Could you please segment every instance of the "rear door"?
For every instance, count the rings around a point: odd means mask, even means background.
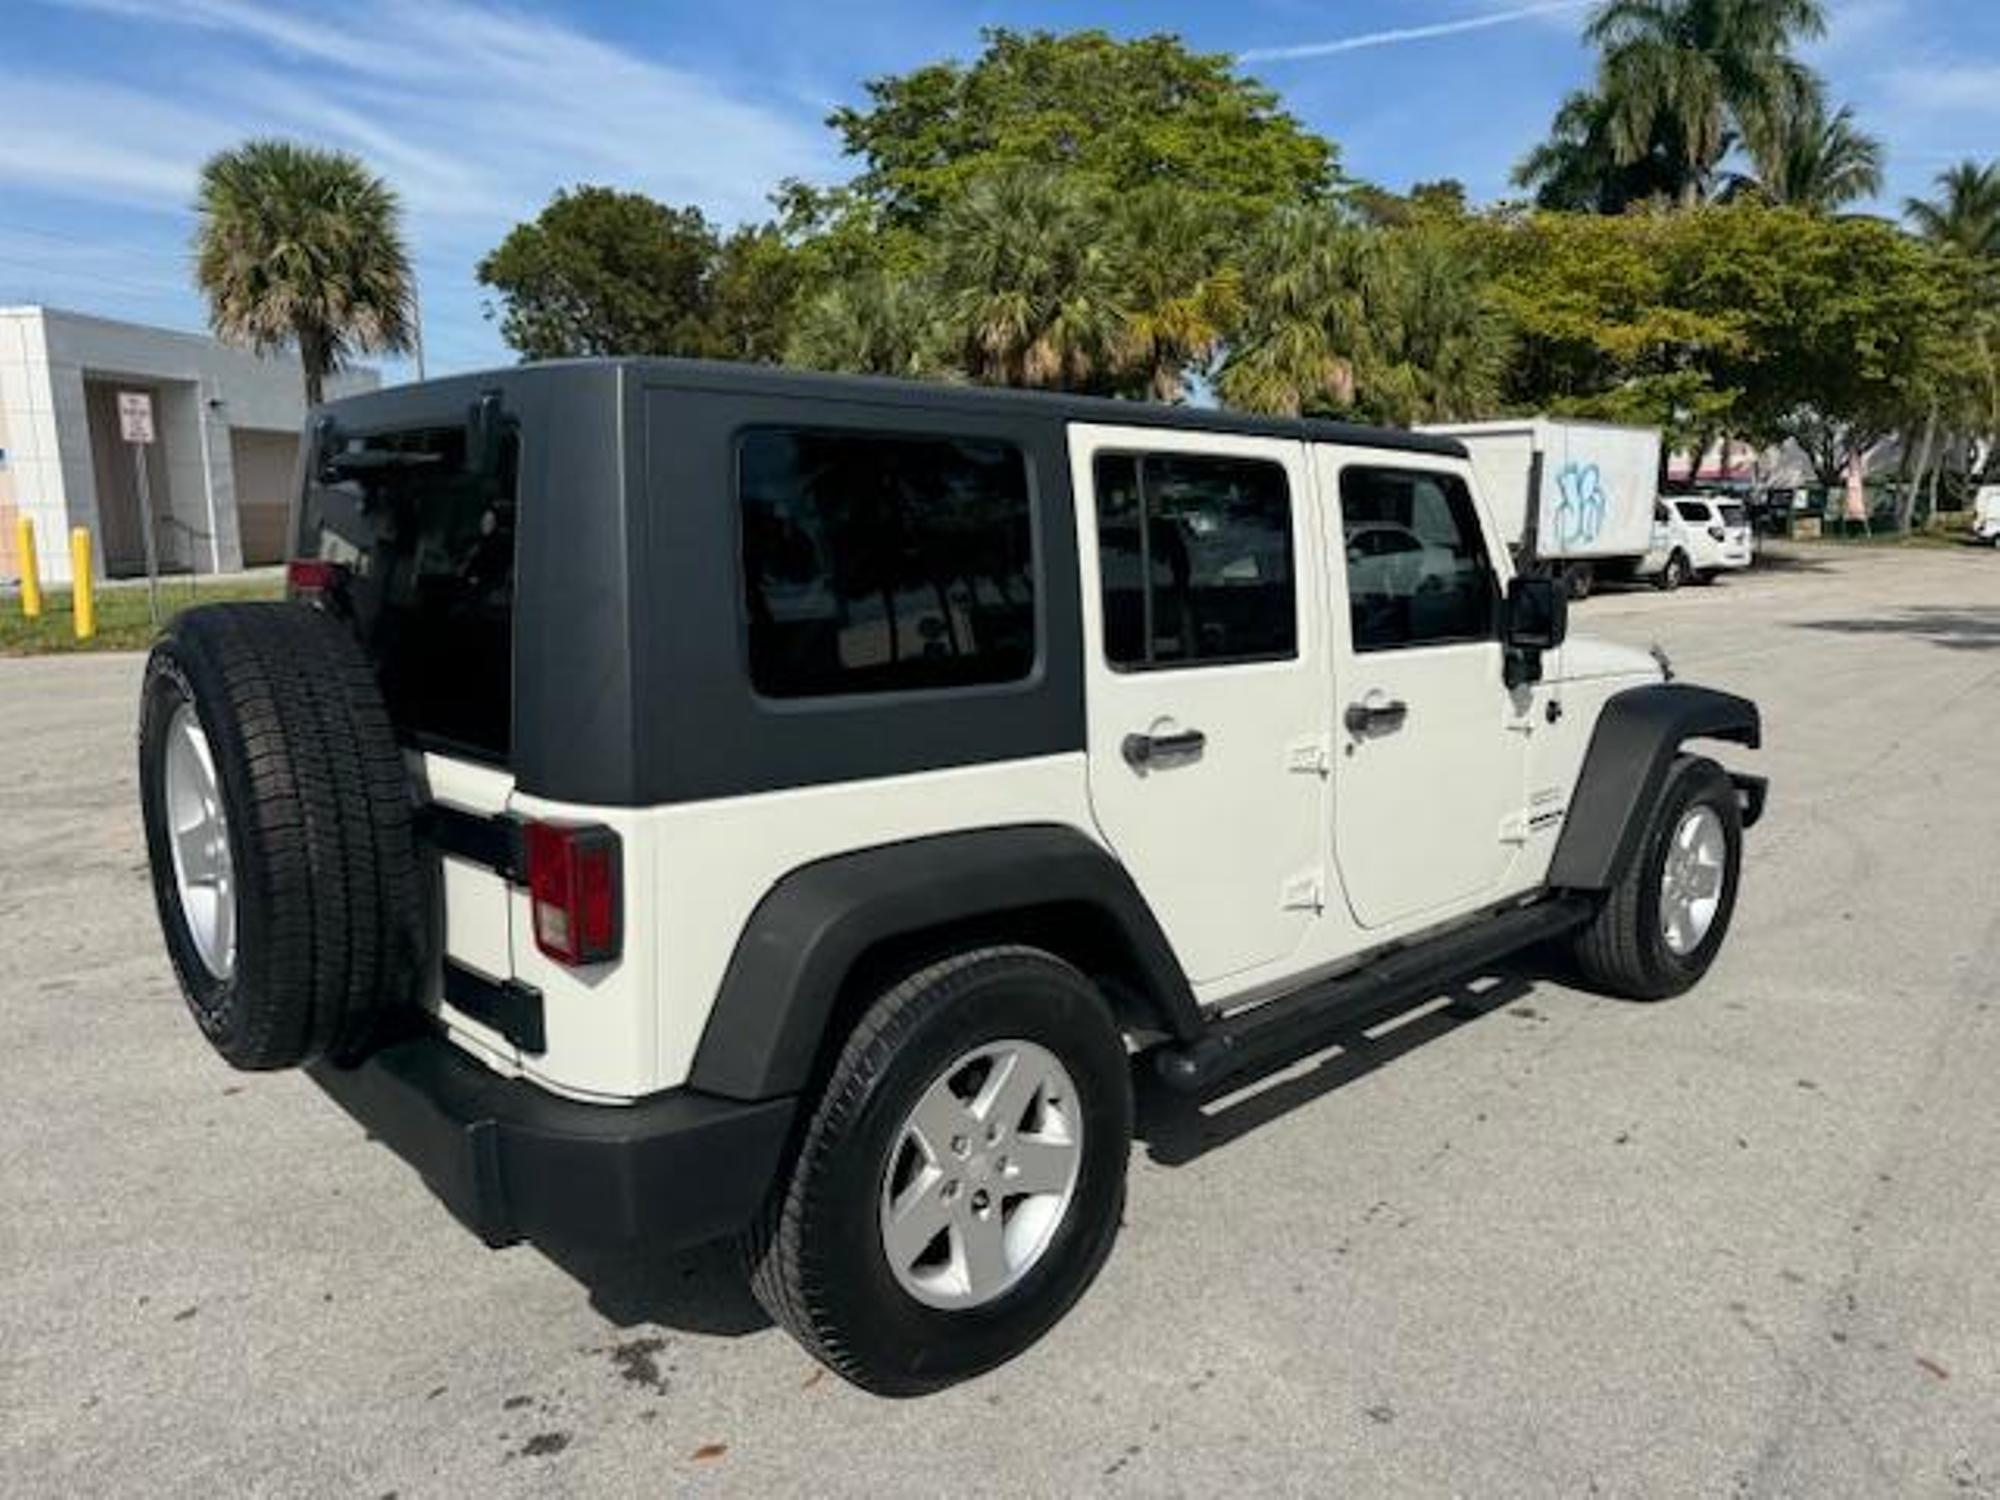
[[[1330,595],[1349,605],[1334,621],[1337,721],[1333,761],[1335,857],[1353,916],[1364,928],[1380,928],[1446,915],[1498,897],[1526,833],[1524,799],[1532,691],[1506,688],[1499,630],[1500,579],[1495,546],[1462,470],[1409,455],[1378,455],[1322,446],[1316,450],[1321,493],[1337,499],[1342,548],[1328,550],[1336,576]]]
[[[1099,829],[1139,886],[1192,982],[1206,984],[1282,963],[1296,951],[1322,902],[1328,671],[1313,542],[1315,510],[1303,444],[1276,439],[1078,424],[1069,434],[1083,576],[1090,801]]]

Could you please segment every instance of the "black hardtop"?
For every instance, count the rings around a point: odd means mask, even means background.
[[[832,374],[761,365],[669,358],[587,358],[537,362],[388,388],[331,402],[325,410],[337,419],[370,426],[394,422],[398,406],[439,407],[440,403],[467,403],[482,390],[530,381],[536,385],[598,382],[614,371],[619,384],[806,402],[852,402],[917,409],[935,414],[953,412],[1019,417],[1053,417],[1070,422],[1271,437],[1454,457],[1467,456],[1460,439],[1399,429],[1313,418],[1264,417],[1221,409],[929,381]]]

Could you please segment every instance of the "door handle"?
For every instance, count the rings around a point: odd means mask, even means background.
[[[1392,732],[1400,728],[1408,716],[1408,705],[1400,699],[1355,702],[1348,705],[1344,714],[1343,722],[1349,733],[1359,738]]]
[[[1166,734],[1130,733],[1121,741],[1121,753],[1128,764],[1138,770],[1181,763],[1199,758],[1205,749],[1206,735],[1200,730],[1190,729]]]

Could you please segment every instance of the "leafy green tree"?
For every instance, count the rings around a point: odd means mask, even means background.
[[[1120,199],[1109,229],[1116,247],[1115,273],[1122,287],[1124,322],[1115,339],[1115,356],[1136,392],[1160,402],[1176,402],[1184,397],[1188,372],[1207,369],[1242,311],[1242,273],[1229,262],[1227,226],[1200,201],[1168,185],[1155,185]]]
[[[1166,182],[1246,219],[1328,194],[1336,176],[1336,159],[1331,145],[1279,108],[1276,93],[1236,72],[1229,56],[1191,52],[1178,38],[1162,34],[1121,41],[1095,29],[1065,34],[995,28],[983,32],[984,50],[970,66],[950,60],[868,82],[869,105],[838,110],[829,118],[848,151],[864,164],[851,189],[893,226],[930,222],[998,168],[1040,166],[1119,194]]]
[[[1360,343],[1356,374],[1356,407],[1363,416],[1396,425],[1475,419],[1491,415],[1497,407],[1509,336],[1491,285],[1491,274],[1467,226],[1436,218],[1384,232],[1376,242],[1371,273],[1362,279],[1366,337]]]
[[[1852,108],[1843,107],[1829,115],[1821,93],[1816,88],[1769,118],[1747,142],[1754,172],[1731,179],[1727,197],[1750,193],[1771,204],[1792,206],[1815,212],[1831,212],[1881,191],[1883,154],[1880,142],[1854,127]]]
[[[1620,164],[1639,161],[1652,152],[1664,129],[1679,202],[1685,207],[1705,199],[1734,137],[1754,138],[1816,85],[1811,75],[1790,53],[1794,43],[1824,34],[1824,14],[1819,0],[1605,0],[1591,16],[1584,35],[1601,50],[1598,91],[1607,103],[1610,139]]]
[[[644,195],[595,186],[558,191],[536,220],[518,225],[477,266],[478,281],[499,293],[501,336],[527,360],[594,355],[695,354],[704,348],[708,279],[720,250],[716,232],[697,208],[672,208]]]
[[[1726,311],[1742,336],[1707,358],[1713,382],[1736,391],[1727,430],[1764,442],[1791,437],[1806,451],[1822,484],[1839,484],[1850,461],[1898,431],[1917,441],[1942,420],[1961,381],[1967,355],[1961,282],[1949,258],[1891,225],[1871,218],[1833,218],[1745,204],[1688,216],[1674,226],[1671,263],[1679,301],[1710,312]]]
[[[1366,329],[1365,291],[1369,241],[1366,233],[1325,208],[1303,208],[1281,213],[1266,223],[1244,253],[1244,276],[1248,305],[1220,372],[1216,388],[1229,405],[1250,411],[1286,415],[1335,412],[1351,407],[1356,393],[1356,362]]]
[[[828,284],[799,303],[784,353],[785,363],[809,369],[915,378],[950,373],[945,354],[945,332],[937,315],[935,290],[926,277],[877,267]]]
[[[773,225],[741,227],[720,244],[703,286],[697,348],[706,357],[743,362],[775,363],[782,357],[810,271],[804,258]]]
[[[1343,201],[1362,223],[1372,227],[1393,228],[1437,218],[1462,218],[1468,210],[1464,184],[1455,178],[1415,183],[1407,194],[1398,194],[1370,182],[1347,185],[1342,194]]]
[[[1657,122],[1644,151],[1625,159],[1613,136],[1613,104],[1598,92],[1582,90],[1567,94],[1554,118],[1549,139],[1531,150],[1513,169],[1513,184],[1533,191],[1536,206],[1547,211],[1616,214],[1632,205],[1674,195],[1678,183],[1664,121]]]
[[[974,181],[940,221],[936,273],[948,331],[961,369],[980,383],[1076,390],[1107,390],[1115,380],[1118,343],[1128,315],[1115,247],[1105,232],[1108,202],[1085,181],[1043,168],[1011,166]]]
[[[1953,246],[1971,257],[2000,259],[2000,160],[1983,165],[1967,159],[1939,174],[1935,180],[1939,191],[1935,199],[1908,198],[1905,202],[1905,215],[1924,238]]]
[[[1719,430],[1730,430],[1740,392],[1717,376],[1717,359],[1746,343],[1741,318],[1723,299],[1690,297],[1686,289],[1685,236],[1678,216],[1654,213],[1616,217],[1540,214],[1493,229],[1494,296],[1511,329],[1511,349],[1500,385],[1507,407],[1659,426],[1671,447],[1690,446]]]
[[[352,155],[259,138],[211,157],[201,169],[197,193],[194,280],[209,304],[210,324],[220,337],[265,353],[291,346],[299,353],[308,403],[321,402],[325,378],[358,352],[401,354],[412,344],[414,283],[395,193]]]

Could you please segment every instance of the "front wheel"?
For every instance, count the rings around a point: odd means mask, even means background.
[[[1122,1208],[1132,1112],[1128,1055],[1105,1000],[1082,974],[1049,954],[1019,946],[964,952],[928,966],[881,995],[859,1020],[825,1086],[790,1177],[746,1242],[752,1287],[765,1309],[814,1356],[857,1385],[884,1395],[920,1395],[990,1369],[1027,1349],[1061,1317],[1093,1280],[1112,1247]]]
[[[1708,759],[1683,755],[1676,760],[1648,820],[1635,855],[1590,922],[1574,938],[1572,952],[1585,980],[1594,988],[1630,999],[1658,1000],[1685,992],[1707,972],[1725,938],[1736,900],[1742,849],[1742,814],[1735,787],[1720,767]]]

